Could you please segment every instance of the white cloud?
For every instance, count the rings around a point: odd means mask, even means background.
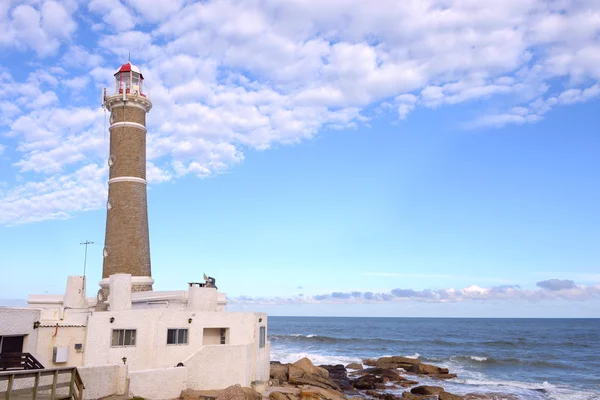
[[[332,0],[319,5],[310,0],[249,2],[229,0],[200,2],[133,0],[92,0],[81,19],[98,32],[98,41],[87,46],[72,42],[76,26],[72,18],[77,2],[42,0],[26,4],[4,3],[0,7],[0,47],[32,49],[39,55],[55,54],[64,42],[68,45],[57,66],[44,66],[17,82],[7,71],[0,69],[0,122],[11,129],[6,133],[16,139],[19,158],[12,161],[15,173],[41,173],[48,180],[100,162],[107,150],[101,142],[103,123],[97,95],[102,87],[113,88],[113,73],[130,53],[145,73],[145,90],[154,105],[148,120],[148,176],[155,184],[190,174],[208,177],[243,162],[246,148],[264,149],[310,139],[323,129],[351,128],[367,121],[365,109],[397,113],[397,119],[406,119],[418,107],[436,108],[491,99],[497,100],[491,112],[465,124],[470,129],[537,122],[554,107],[587,101],[599,97],[600,8],[595,1],[551,2],[540,0],[492,0],[484,2],[465,0],[382,0],[368,5],[358,0]],[[72,97],[60,96],[91,85],[99,90],[84,103],[74,106]],[[59,215],[59,208],[45,210],[50,215]],[[77,96],[88,95],[84,89]]]
[[[76,3],[69,1],[61,3],[55,1],[47,0],[36,4],[21,4],[13,7],[12,2],[4,1],[0,11],[0,46],[13,47],[22,50],[29,48],[33,49],[40,57],[55,54],[62,42],[69,40],[76,28],[72,15],[76,8]]]
[[[136,19],[132,12],[118,0],[92,0],[88,5],[88,9],[92,12],[102,15],[102,18],[105,23],[111,26],[118,31],[123,31],[131,29],[136,25]]]
[[[434,303],[449,303],[471,301],[539,301],[557,299],[569,301],[585,301],[600,298],[600,285],[576,285],[573,281],[553,279],[537,283],[540,289],[524,289],[515,285],[509,285],[489,287],[482,287],[475,285],[460,289],[453,288],[416,290],[412,289],[393,289],[387,292],[368,292],[354,291],[334,292],[312,296],[304,296],[284,298],[277,297],[273,298],[256,298],[244,296],[230,299],[231,304],[285,304],[326,303],[331,304],[348,303],[352,304],[361,303],[373,303],[411,301]]]

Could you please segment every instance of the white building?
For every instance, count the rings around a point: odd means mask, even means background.
[[[109,185],[103,273],[97,298],[86,298],[85,277],[69,276],[64,295],[29,295],[29,308],[0,308],[0,370],[3,355],[10,353],[29,353],[46,368],[78,366],[84,379],[84,398],[97,398],[116,393],[125,393],[152,399],[177,398],[183,389],[222,389],[234,384],[259,387],[269,378],[270,349],[266,339],[267,315],[260,313],[230,313],[225,311],[226,295],[217,291],[212,277],[201,283],[191,283],[182,291],[157,292],[152,289],[146,191],[146,115],[153,105],[143,92],[143,76],[140,69],[128,62],[115,72],[115,92],[110,95],[103,91],[103,106],[111,112],[110,125]]]
[[[69,276],[65,295],[29,295],[29,308],[0,308],[0,350],[5,353],[30,353],[46,368],[78,366],[86,384],[85,398],[97,398],[115,393],[126,393],[150,399],[168,399],[178,397],[182,390],[189,389],[197,390],[220,389],[236,384],[248,387],[258,387],[269,378],[270,344],[266,339],[267,315],[263,313],[238,313],[225,311],[226,297],[208,282],[188,284],[188,290],[163,292],[151,291],[131,293],[132,277],[127,274],[115,274],[110,277],[110,292],[107,311],[96,311],[96,299],[85,297],[85,279],[79,276]]]

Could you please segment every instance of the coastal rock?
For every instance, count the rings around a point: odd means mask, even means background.
[[[363,365],[359,363],[351,363],[347,365],[346,364],[346,369],[361,370],[363,369]]]
[[[365,374],[380,376],[384,379],[384,382],[388,382],[390,381],[394,382],[398,382],[406,379],[393,370],[376,367],[368,368],[359,372],[364,375],[367,375]]]
[[[288,369],[289,369],[287,364],[281,364],[277,362],[271,362],[270,367],[270,377],[273,379],[280,381],[280,383],[288,380]]]
[[[397,384],[404,388],[407,388],[414,385],[418,384],[419,382],[411,380],[405,380],[400,382]]]
[[[444,390],[442,387],[434,386],[419,386],[412,389],[411,388],[411,393],[413,394],[428,395],[439,395],[439,394],[444,392]]]
[[[407,371],[411,370],[412,366],[421,362],[417,359],[399,356],[393,356],[391,357],[383,357],[379,358],[376,362],[376,366],[381,368],[390,369],[402,368]]]
[[[271,392],[269,395],[269,399],[272,400],[299,400],[300,396],[296,394],[291,393],[275,392]]]
[[[300,399],[303,400],[346,400],[346,396],[342,393],[338,392],[317,387],[307,386],[302,386],[300,392]]]
[[[443,373],[439,374],[434,374],[430,375],[431,377],[439,379],[451,379],[456,378],[457,375],[455,374],[445,373],[441,374]]]
[[[372,374],[368,374],[360,377],[353,382],[353,386],[357,389],[364,390],[374,389],[376,388],[375,384],[379,383],[383,384],[384,382],[383,377]]]
[[[221,393],[221,390],[188,390],[190,389],[182,391],[180,398],[184,400],[215,400],[217,396]]]
[[[376,391],[370,390],[364,392],[369,396],[383,400],[398,400],[402,399],[400,397],[390,393],[381,393]]]
[[[420,363],[412,365],[411,372],[418,374],[430,375],[434,375],[447,374],[449,372],[447,368],[442,368],[429,364]]]
[[[403,392],[402,397],[403,399],[408,400],[437,400],[435,396],[421,395],[413,394],[409,392]]]
[[[377,362],[377,360],[373,359],[364,359],[363,362],[364,365],[371,366],[376,366]]]
[[[353,391],[354,387],[348,377],[346,368],[340,364],[335,365],[321,365],[320,367],[327,370],[329,373],[329,379],[335,383],[344,391]]]
[[[497,393],[494,392],[492,393],[481,394],[477,393],[470,393],[462,397],[465,400],[519,400],[519,397],[511,394]]]
[[[297,378],[292,377],[287,381],[291,384],[296,385],[307,385],[319,387],[324,389],[333,390],[338,392],[342,392],[341,388],[337,384],[330,380],[324,378],[317,375],[310,375],[309,377],[303,376],[305,377]]]
[[[216,398],[216,400],[247,400],[246,395],[242,389],[243,388],[239,385],[233,385],[228,387],[221,392]],[[259,397],[260,399],[260,394]]]
[[[461,396],[460,396],[446,392],[443,392],[438,395],[439,400],[462,400],[465,399]]]
[[[293,367],[297,368],[303,371],[305,377],[309,375],[318,375],[324,378],[329,379],[329,373],[326,369],[314,366],[314,364],[308,358],[304,357],[291,365],[290,368]]]

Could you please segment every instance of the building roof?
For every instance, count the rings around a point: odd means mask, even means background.
[[[132,71],[140,74],[140,75],[143,80],[143,77],[141,71],[138,67],[134,65],[130,62],[128,62],[124,64],[115,72],[114,76],[115,75],[121,72],[127,72]]]

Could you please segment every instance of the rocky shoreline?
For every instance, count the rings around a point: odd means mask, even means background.
[[[292,364],[282,364],[278,362],[271,362],[270,379],[267,386],[267,392],[270,400],[343,400],[357,398],[392,400],[517,400],[514,396],[500,393],[485,394],[479,393],[470,393],[462,396],[446,392],[442,386],[420,385],[418,380],[425,377],[437,380],[451,379],[457,377],[447,369],[430,364],[423,363],[418,359],[399,356],[363,360],[363,364],[357,363],[346,365],[324,365],[316,366],[306,357]],[[402,390],[401,395],[392,394],[390,390],[398,393]]]
[[[420,384],[419,380],[425,378],[429,381],[451,379],[457,377],[446,368],[424,363],[415,358],[395,356],[363,360],[363,363],[356,363],[345,365],[322,365],[316,366],[307,358],[302,358],[294,363],[284,364],[275,361],[270,364],[270,378],[268,382],[259,382],[254,388],[245,388],[235,385],[223,390],[209,391],[197,391],[187,390],[182,393],[180,400],[346,400],[359,399],[382,400],[520,400],[513,395],[498,393],[470,393],[463,396],[447,392],[441,386]]]

